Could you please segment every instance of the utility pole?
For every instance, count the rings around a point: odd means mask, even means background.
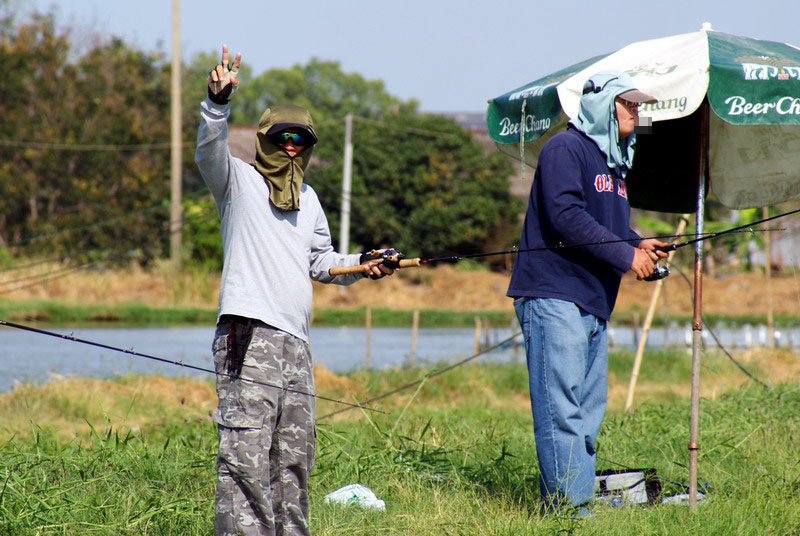
[[[343,254],[349,254],[350,215],[351,184],[353,151],[352,140],[352,122],[353,118],[352,114],[348,113],[345,119],[345,139],[343,169],[342,194],[341,201],[341,224],[339,252]],[[344,292],[345,286],[339,286],[339,291]]]
[[[180,0],[172,0],[172,50],[171,73],[171,175],[170,179],[171,193],[170,219],[169,223],[170,233],[170,257],[173,269],[173,274],[176,275],[180,267],[180,259],[182,227],[181,201],[182,193],[182,135],[181,112],[181,62],[180,39]]]

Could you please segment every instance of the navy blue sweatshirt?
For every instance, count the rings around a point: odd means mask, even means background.
[[[507,296],[555,298],[572,302],[588,312],[606,320],[610,318],[616,299],[622,274],[629,270],[640,238],[629,226],[630,211],[624,182],[618,172],[609,168],[605,156],[591,139],[571,126],[565,131],[557,134],[545,144],[540,153],[520,242],[520,249],[603,242],[626,239],[631,241],[517,253]]]

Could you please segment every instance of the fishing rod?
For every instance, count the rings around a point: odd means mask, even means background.
[[[674,243],[667,246],[655,248],[659,251],[667,253],[698,242],[734,233],[745,233],[766,232],[777,231],[786,229],[769,229],[753,230],[752,226],[761,224],[790,215],[800,212],[800,208],[788,212],[749,223],[718,232],[708,233],[703,233],[703,236],[694,239],[679,243]],[[670,271],[667,263],[661,264],[662,258],[655,263],[653,274],[644,278],[645,281],[656,281],[664,278],[670,275]]]
[[[763,219],[722,231],[710,233],[702,233],[702,236],[693,240],[689,240],[685,242],[670,245],[659,249],[665,252],[669,252],[688,245],[704,240],[719,237],[731,233],[742,232],[746,233],[755,232],[762,232],[784,230],[786,229],[766,229],[758,230],[750,229],[751,226],[757,225],[800,212],[800,208],[792,211]]]
[[[199,371],[241,380],[254,384],[260,385],[335,403],[353,408],[357,408],[384,414],[389,413],[378,409],[367,407],[362,404],[355,404],[291,388],[247,378],[225,372],[221,372],[159,357],[137,352],[132,349],[126,349],[78,338],[71,335],[66,335],[2,320],[0,320],[0,325],[75,342],[153,360],[168,364],[175,365]]]
[[[657,248],[655,249],[666,253],[691,244],[729,234],[738,233],[773,232],[786,229],[781,228],[771,229],[752,229],[751,226],[757,225],[800,212],[799,209],[788,212],[722,231],[717,232],[671,235],[660,235],[640,238],[611,240],[572,244],[559,243],[553,246],[545,246],[521,249],[515,247],[511,249],[484,253],[464,254],[426,258],[407,258],[401,253],[394,249],[371,250],[366,256],[366,260],[376,260],[390,268],[415,267],[436,262],[456,262],[463,259],[541,251],[583,247],[598,245],[635,242],[650,239],[665,239],[691,236],[696,238],[684,242]],[[363,272],[361,265],[334,267],[329,270],[331,275],[337,275]],[[669,269],[665,266],[657,263],[653,275],[646,277],[645,281],[654,281],[669,276]]]

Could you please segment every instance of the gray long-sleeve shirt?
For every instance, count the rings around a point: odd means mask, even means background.
[[[308,342],[312,295],[311,279],[326,283],[349,284],[361,279],[361,275],[331,276],[327,271],[333,267],[359,264],[359,255],[342,255],[333,250],[327,220],[314,189],[306,184],[302,185],[300,196],[300,211],[280,211],[269,201],[269,185],[254,167],[231,155],[228,148],[227,119],[230,113],[229,105],[218,105],[207,99],[201,103],[201,123],[199,128],[195,161],[214,198],[220,219],[224,256],[218,315],[231,314],[257,319]]]

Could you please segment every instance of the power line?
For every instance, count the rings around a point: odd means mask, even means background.
[[[408,132],[411,133],[436,137],[442,137],[455,138],[459,137],[458,134],[440,131],[436,131],[396,125],[391,124],[383,121],[375,120],[358,116],[353,116],[353,119],[362,122],[389,129]]]
[[[26,289],[68,276],[72,273],[82,270],[93,268],[102,264],[127,256],[132,257],[136,255],[135,251],[128,247],[115,250],[107,250],[100,254],[106,257],[96,260],[83,262],[75,266],[62,267],[43,274],[22,277],[15,280],[0,282],[0,287],[26,281],[31,281],[30,283],[13,288],[0,288],[0,295]],[[174,232],[182,232],[186,225],[193,222],[185,218]],[[155,237],[155,241],[159,241],[171,235],[173,231],[169,230]],[[205,214],[200,213],[193,216],[191,219],[205,217]],[[74,257],[64,257],[59,262],[76,258]],[[46,261],[42,261],[38,263],[30,263],[33,265],[38,264],[42,264]]]
[[[81,152],[102,151],[135,151],[168,150],[171,146],[171,142],[161,142],[134,144],[89,144],[45,142],[30,140],[0,140],[0,146],[20,148],[32,148],[63,151],[77,151]],[[423,135],[438,137],[458,137],[458,134],[447,132],[401,126],[382,121],[359,116],[352,116],[355,120],[385,128]],[[340,123],[342,119],[328,119],[317,123],[318,126]],[[193,148],[196,144],[196,140],[180,142],[181,148]]]
[[[168,150],[171,146],[170,142],[145,143],[141,144],[73,144],[19,140],[0,140],[0,146],[23,148],[33,148],[64,151],[137,151],[160,150]],[[183,148],[194,146],[195,142],[185,141],[181,144]]]
[[[8,246],[18,246],[40,241],[55,237],[84,231],[99,227],[105,226],[156,210],[169,208],[162,202],[124,215],[108,219],[88,225],[64,229],[56,232],[28,237],[5,244]],[[210,194],[206,188],[202,188],[189,193],[183,198],[187,199],[196,200],[204,196]]]

